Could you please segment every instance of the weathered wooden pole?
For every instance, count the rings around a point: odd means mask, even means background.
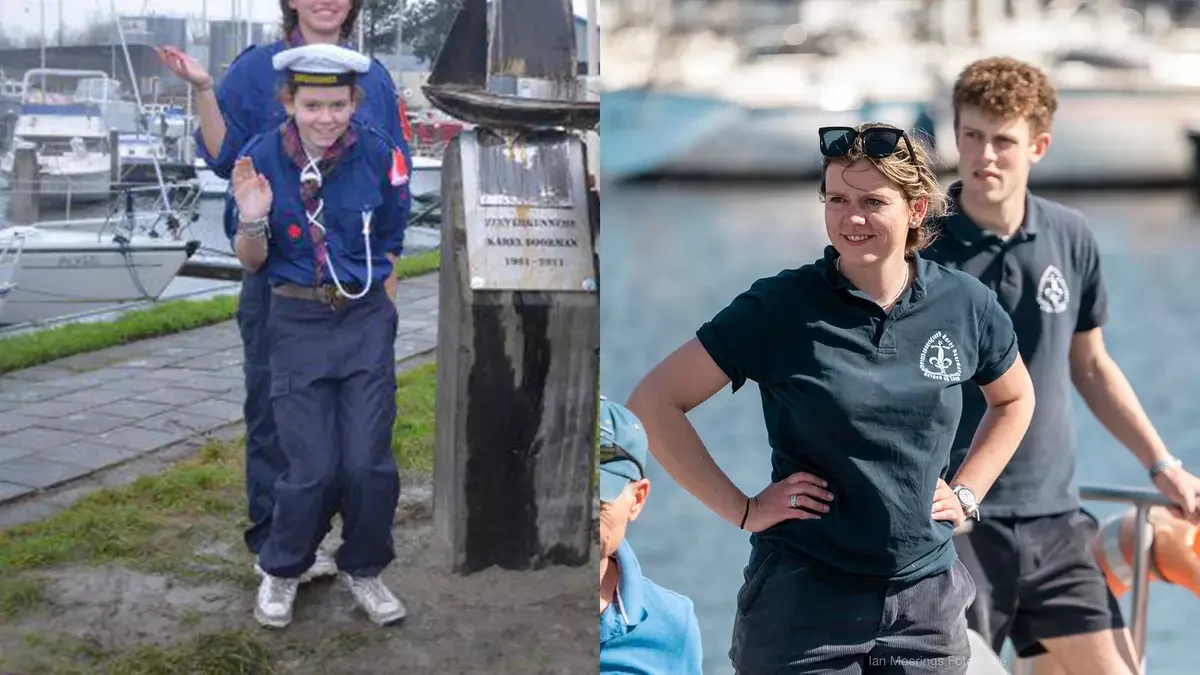
[[[446,149],[442,170],[442,222],[434,520],[438,543],[453,571],[466,574],[495,565],[509,569],[533,569],[548,565],[584,565],[589,559],[599,346],[599,300],[593,242],[594,203],[589,199],[583,139],[576,124],[598,122],[598,104],[578,101],[572,15],[565,1],[500,0],[495,7],[490,59],[486,58],[486,9],[482,0],[466,0],[426,89],[433,104],[478,126],[461,133]]]
[[[8,218],[15,224],[27,225],[37,223],[40,216],[40,170],[36,147],[23,143],[13,148],[14,159],[8,204]]]

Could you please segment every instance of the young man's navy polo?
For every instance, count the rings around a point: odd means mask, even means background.
[[[955,560],[951,523],[932,521],[930,514],[937,479],[945,474],[962,407],[961,385],[969,380],[985,386],[1003,375],[1019,354],[1011,322],[988,289],[976,279],[917,257],[915,282],[888,314],[835,269],[836,251],[830,245],[821,261],[760,280],[696,332],[697,337],[737,390],[748,380],[758,382],[772,455],[772,482],[804,470],[827,480],[834,496],[830,511],[818,520],[788,520],[755,535],[755,541],[799,558],[830,575],[882,582],[909,582],[950,570]]]
[[[956,205],[954,215],[945,219],[940,238],[923,254],[932,260],[975,276],[995,292],[1012,321],[1037,395],[1037,404],[1030,427],[1014,456],[980,505],[984,517],[1034,517],[1071,512],[1079,507],[1078,493],[1073,484],[1075,467],[1074,434],[1068,352],[1073,335],[1102,326],[1107,318],[1107,302],[1097,247],[1082,214],[1067,207],[1032,195],[1027,196],[1025,220],[1020,229],[1006,241],[978,226],[957,206],[962,186],[957,182],[949,192]],[[965,454],[986,407],[978,387],[965,386],[962,419],[951,462],[955,468]]]
[[[600,673],[638,673],[646,675],[663,675],[692,674],[702,672],[701,639],[692,601],[688,598],[661,587],[645,578],[633,550],[626,540],[617,550],[615,556],[619,571],[619,580],[616,598],[600,616]]]

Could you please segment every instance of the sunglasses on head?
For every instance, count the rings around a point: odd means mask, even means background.
[[[896,150],[901,139],[905,142],[911,162],[915,165],[919,165],[907,133],[898,128],[888,126],[874,127],[859,131],[852,127],[823,127],[819,129],[820,147],[821,153],[827,158],[840,158],[846,156],[857,140],[861,138],[863,152],[868,158],[881,159],[891,156]]]
[[[639,475],[639,480],[645,477],[644,469],[641,463],[624,449],[618,445],[611,445],[601,446],[600,451],[600,464],[602,465],[613,462],[620,461],[630,461],[637,467]]]

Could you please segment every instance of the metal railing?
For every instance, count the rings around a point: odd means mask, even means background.
[[[1151,564],[1151,549],[1153,534],[1149,522],[1149,508],[1156,506],[1171,507],[1174,503],[1154,489],[1089,485],[1080,486],[1080,497],[1084,500],[1132,504],[1135,508],[1135,516],[1131,613],[1129,627],[1134,648],[1141,665],[1141,671],[1145,674],[1146,660],[1146,636]],[[1014,664],[1013,674],[1030,672],[1018,658]]]

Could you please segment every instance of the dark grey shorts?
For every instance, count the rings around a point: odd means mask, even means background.
[[[975,597],[975,583],[959,561],[947,572],[909,584],[869,585],[823,577],[802,562],[756,546],[745,570],[745,581],[736,598],[737,609],[730,658],[738,675],[831,675],[886,674],[895,675],[960,675],[966,672],[970,655],[965,610]]]
[[[1009,637],[1019,657],[1030,658],[1046,653],[1039,640],[1124,628],[1120,605],[1108,588],[1106,579],[1088,543],[1097,535],[1098,523],[1086,511],[1078,510],[1064,514],[1034,518],[984,518],[969,534],[956,537],[955,545],[963,562],[978,585],[977,598],[967,613],[970,627],[984,636],[998,650]]]

